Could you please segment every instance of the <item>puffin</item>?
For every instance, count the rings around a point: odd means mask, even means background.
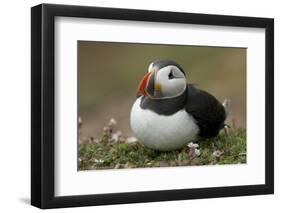
[[[153,62],[149,65],[148,70],[140,82],[137,88],[137,97],[131,109],[130,116],[130,127],[140,143],[149,148],[161,151],[167,151],[176,150],[182,148],[191,142],[195,142],[202,138],[211,138],[216,137],[225,126],[225,122],[229,109],[230,102],[227,98],[223,103],[219,102],[214,96],[207,92],[198,88],[193,84],[188,83],[186,75],[183,68],[175,61],[167,59],[161,59]]]

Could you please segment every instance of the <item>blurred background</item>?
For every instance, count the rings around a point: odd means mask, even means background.
[[[130,110],[135,100],[136,90],[139,82],[147,71],[150,63],[157,59],[172,59],[179,63],[185,71],[189,83],[196,84],[198,88],[205,90],[212,94],[221,102],[226,98],[231,99],[231,110],[226,123],[232,125],[234,119],[236,127],[246,128],[246,48],[235,48],[174,45],[140,44],[103,42],[85,41],[78,41],[78,114],[82,117],[83,123],[82,129],[83,134],[90,136],[97,137],[101,136],[103,127],[108,123],[109,119],[113,118],[117,120],[117,127],[125,136],[129,136],[133,135],[130,128],[129,121]]]

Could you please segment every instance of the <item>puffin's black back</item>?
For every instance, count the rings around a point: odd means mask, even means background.
[[[215,137],[224,126],[224,122],[226,118],[226,115],[224,107],[222,105],[215,97],[208,93],[199,89],[195,88],[193,85],[189,84],[188,86],[186,98],[185,110],[194,117],[200,129],[200,136],[206,138],[210,138]]]

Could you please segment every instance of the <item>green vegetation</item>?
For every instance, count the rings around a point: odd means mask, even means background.
[[[117,123],[111,122],[104,129],[103,135],[100,139],[96,139],[89,137],[83,139],[81,138],[79,146],[79,170],[100,169],[105,169],[153,167],[178,166],[201,165],[228,164],[233,164],[246,163],[246,130],[230,128],[221,131],[221,132],[216,138],[199,140],[197,144],[192,143],[179,150],[164,152],[154,150],[147,148],[136,141],[130,141],[130,138],[125,138],[119,133],[117,138],[114,132],[113,134],[113,127]]]

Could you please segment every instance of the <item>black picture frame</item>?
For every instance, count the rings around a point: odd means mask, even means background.
[[[274,20],[270,18],[264,18],[233,16],[201,14],[157,11],[119,9],[95,7],[58,5],[47,4],[42,4],[31,8],[31,204],[43,209],[50,208],[69,207],[127,203],[162,201],[205,198],[215,198],[220,197],[270,194],[274,193]],[[257,28],[264,28],[266,33],[265,64],[266,79],[265,77],[266,100],[265,157],[265,184],[258,185],[232,186],[208,188],[170,190],[103,194],[63,196],[57,197],[54,194],[55,185],[54,156],[55,111],[54,58],[54,21],[57,16],[69,17],[92,18],[153,22],[230,26]]]

